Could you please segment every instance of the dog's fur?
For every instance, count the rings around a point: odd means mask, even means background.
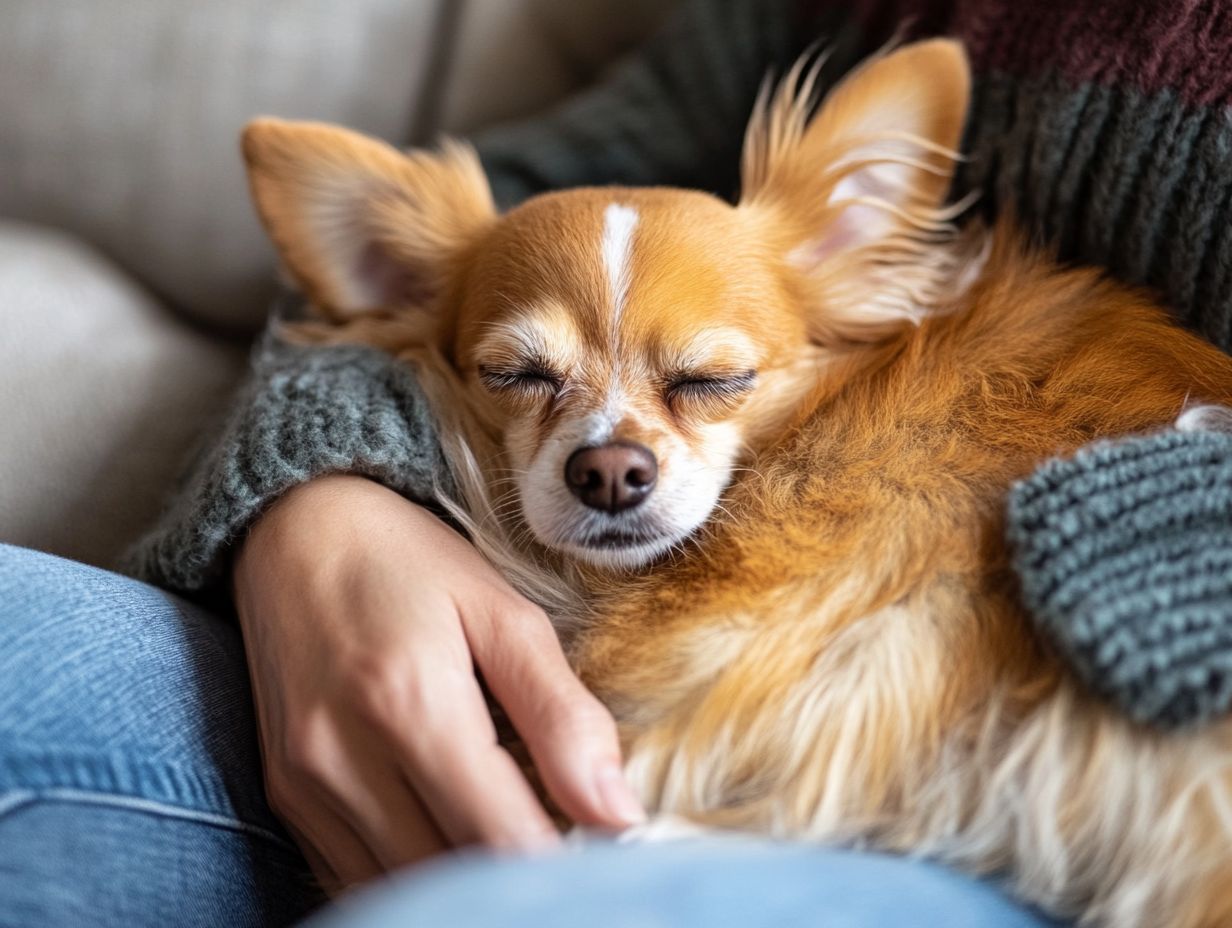
[[[1001,525],[1007,488],[1043,460],[1096,439],[1170,426],[1192,402],[1232,404],[1232,360],[1171,324],[1149,297],[1026,246],[1010,224],[955,235],[944,202],[970,90],[965,58],[956,44],[932,40],[880,56],[856,72],[811,116],[811,77],[798,70],[760,104],[746,139],[742,197],[735,208],[699,193],[664,189],[588,189],[541,196],[499,218],[474,155],[461,146],[408,155],[332,127],[259,121],[244,136],[255,201],[293,276],[332,323],[302,328],[299,337],[372,343],[416,362],[441,412],[443,437],[464,494],[458,518],[508,575],[557,614],[575,668],[620,720],[632,783],[650,808],[714,826],[927,854],[975,872],[1004,871],[1025,900],[1105,926],[1167,928],[1232,925],[1232,723],[1169,736],[1140,729],[1081,690],[1032,628],[1017,599]],[[629,516],[584,513],[560,486],[564,458],[578,445],[632,439],[654,450],[662,473],[653,498]],[[603,542],[612,527],[635,540]]]

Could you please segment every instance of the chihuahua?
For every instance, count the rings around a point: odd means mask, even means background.
[[[553,612],[574,667],[619,719],[631,782],[650,809],[708,826],[927,855],[976,873],[1000,873],[1023,899],[1090,924],[1163,928],[1232,926],[1232,722],[1169,735],[1138,727],[1083,690],[1033,628],[1017,597],[1002,529],[1007,489],[1043,461],[1101,437],[1210,423],[1205,407],[1232,403],[1232,359],[1172,324],[1150,297],[1029,246],[1009,222],[957,230],[962,205],[946,205],[971,90],[962,47],[933,39],[875,56],[815,106],[815,71],[798,68],[760,100],[747,133],[738,203],[680,189],[585,188],[541,195],[499,216],[474,152],[458,143],[410,155],[336,127],[259,119],[242,142],[256,206],[290,273],[325,320],[299,328],[300,339],[371,343],[415,364],[433,400],[462,499],[454,510],[474,539],[513,580]]]

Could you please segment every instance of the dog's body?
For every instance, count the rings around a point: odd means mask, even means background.
[[[1034,632],[1017,600],[1001,526],[1007,488],[1046,458],[1100,438],[1170,426],[1191,402],[1232,404],[1232,360],[1173,325],[1146,297],[1026,247],[1008,224],[954,239],[940,205],[967,101],[966,70],[956,46],[935,41],[905,48],[859,71],[809,121],[806,91],[770,101],[750,131],[740,207],[679,190],[582,190],[537,198],[497,221],[476,165],[462,152],[408,158],[331,130],[260,124],[245,139],[255,194],[268,227],[312,300],[347,324],[316,337],[370,342],[417,361],[439,406],[473,535],[520,582],[557,606],[573,664],[621,722],[631,780],[651,809],[715,826],[930,854],[977,872],[1007,871],[1024,898],[1110,926],[1232,926],[1232,723],[1169,737],[1137,728],[1081,691]],[[410,303],[435,307],[436,316],[405,311]]]
[[[697,550],[636,580],[611,585],[598,602],[597,616],[572,642],[573,663],[623,724],[632,779],[651,807],[712,825],[932,854],[977,871],[1009,870],[1024,897],[1113,926],[1227,925],[1232,916],[1232,723],[1171,737],[1138,729],[1079,689],[1035,635],[1016,598],[1001,525],[1008,486],[1044,458],[1103,435],[1118,435],[1170,424],[1191,394],[1232,401],[1232,363],[1175,328],[1155,308],[1087,270],[1062,270],[1002,232],[980,280],[954,314],[931,319],[867,360],[865,371],[809,404],[798,425],[760,455],[724,498],[726,509],[703,530]]]

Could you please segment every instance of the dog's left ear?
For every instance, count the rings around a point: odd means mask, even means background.
[[[342,128],[316,123],[262,119],[250,122],[243,133],[242,147],[256,208],[285,265],[313,303],[337,322],[370,310],[431,305],[441,291],[450,265],[480,238],[496,217],[490,190],[475,153],[466,146],[450,142],[438,153],[421,152],[403,153],[385,143]]]
[[[908,45],[870,60],[841,81],[812,116],[812,78],[800,63],[772,96],[763,100],[748,128],[743,159],[741,208],[759,221],[811,291],[811,323],[818,335],[850,339],[875,338],[918,313],[919,295],[928,291],[930,247],[949,233],[944,201],[952,179],[970,96],[970,72],[962,45],[950,40],[931,40]]]

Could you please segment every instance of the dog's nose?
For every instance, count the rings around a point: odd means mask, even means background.
[[[649,449],[639,444],[624,442],[613,442],[605,445],[579,449],[570,456],[565,467],[565,481],[572,493],[588,507],[615,514],[638,505],[649,495],[655,484],[658,475],[657,460]]]

